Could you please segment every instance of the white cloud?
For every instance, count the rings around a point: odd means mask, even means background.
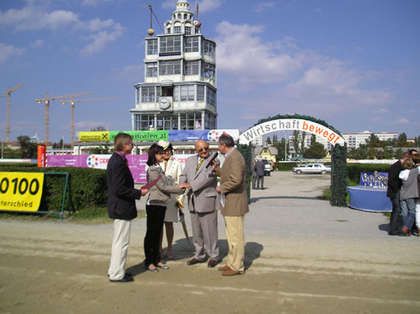
[[[87,6],[95,6],[99,5],[103,3],[109,3],[113,1],[111,0],[82,0],[82,5]]]
[[[48,12],[45,8],[37,7],[35,4],[32,3],[20,9],[10,9],[6,11],[0,11],[0,26],[6,26],[11,27],[18,31],[29,31],[48,30],[52,31],[65,30],[75,30],[79,32],[88,34],[84,36],[89,39],[89,43],[84,46],[81,50],[81,55],[90,55],[98,52],[102,50],[109,44],[117,40],[124,33],[124,29],[121,24],[111,19],[103,20],[96,18],[89,20],[81,20],[77,14],[71,11],[65,10],[56,10]]]
[[[18,48],[8,44],[0,43],[0,63],[2,63],[9,59],[15,56],[21,55],[24,51],[24,49]]]
[[[408,124],[411,122],[406,118],[401,118],[396,121],[398,125],[399,124],[403,124],[402,125]]]
[[[259,13],[260,13],[268,9],[269,9],[273,8],[276,4],[276,2],[272,1],[267,1],[263,2],[259,2],[256,7],[256,12]]]
[[[40,48],[44,46],[45,42],[43,40],[39,39],[37,40],[35,40],[31,45],[32,48]]]
[[[98,52],[102,50],[110,43],[117,40],[124,32],[124,28],[118,23],[113,22],[111,28],[107,30],[102,30],[94,33],[89,36],[91,41],[91,42],[87,45],[81,50],[81,54],[86,56],[91,55]]]
[[[266,82],[281,81],[287,78],[289,74],[299,69],[302,65],[300,59],[293,56],[279,51],[274,43],[264,42],[258,35],[264,31],[264,27],[245,24],[239,25],[229,23],[225,21],[218,24],[217,29],[218,34],[216,40],[218,44],[217,59],[218,68],[222,71],[235,75],[239,80],[247,82]]]
[[[0,11],[0,25],[14,27],[17,31],[36,30],[46,29],[55,30],[70,25],[76,25],[80,23],[78,16],[73,11],[57,10],[49,12],[45,12],[39,8],[32,6],[27,6],[20,9],[10,9],[4,12]]]
[[[239,90],[255,96],[251,103],[260,103],[256,112],[272,112],[278,109],[279,104],[277,100],[281,100],[282,110],[294,110],[298,108],[309,110],[313,108],[324,108],[335,112],[346,111],[365,106],[386,107],[392,99],[392,94],[385,89],[375,89],[367,86],[378,78],[378,74],[371,71],[361,70],[341,60],[327,56],[323,56],[313,51],[301,49],[293,38],[286,37],[275,42],[265,41],[262,36],[265,30],[262,26],[245,24],[239,25],[224,21],[218,25],[216,42],[218,43],[217,62],[218,69],[224,74],[224,85],[232,85],[228,89]],[[252,89],[252,94],[248,92]]]
[[[212,11],[218,8],[222,5],[223,0],[200,0],[199,3],[199,11],[200,13],[204,13]],[[177,1],[175,0],[165,0],[162,5],[163,8],[170,9],[175,9]],[[195,11],[195,1],[189,1],[191,10]]]

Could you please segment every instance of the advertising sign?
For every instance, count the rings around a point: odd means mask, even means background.
[[[388,173],[386,172],[380,172],[377,171],[373,172],[361,172],[360,177],[360,184],[361,186],[377,188],[384,189],[386,189],[388,185]]]
[[[85,168],[102,169],[106,169],[109,160],[111,156],[110,154],[98,155],[48,155],[47,160],[46,167],[68,167]],[[128,165],[136,183],[142,183],[146,182],[146,170],[147,154],[137,155],[133,155],[129,154],[131,155],[127,155]]]
[[[37,164],[38,168],[40,168],[45,167],[46,159],[46,145],[42,144],[38,145],[37,146]]]
[[[0,172],[0,210],[20,212],[36,212],[39,208],[42,195],[44,179],[44,173],[27,172]]]
[[[241,144],[247,144],[256,138],[273,132],[282,131],[286,131],[295,130],[307,132],[315,135],[320,138],[324,139],[333,145],[337,144],[344,145],[345,141],[343,137],[336,133],[336,132],[325,126],[309,120],[299,119],[276,119],[278,120],[273,120],[262,123],[249,129],[240,135],[240,140],[239,138]]]
[[[84,142],[106,142],[110,141],[110,132],[108,131],[91,131],[87,132],[79,132],[79,141]]]
[[[115,137],[118,133],[123,132],[131,135],[133,139],[133,142],[147,142],[151,143],[161,141],[159,140],[168,141],[168,131],[164,130],[159,130],[157,131],[110,131],[110,136],[109,140],[112,142],[114,141]]]

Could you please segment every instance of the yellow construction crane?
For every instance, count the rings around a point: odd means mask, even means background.
[[[50,104],[54,101],[58,101],[64,104],[68,102],[72,103],[72,131],[73,133],[74,115],[74,110],[75,100],[76,98],[87,94],[88,93],[79,93],[77,94],[66,95],[60,96],[52,96],[52,97],[47,95],[43,98],[39,98],[35,99],[35,102],[39,104],[44,104],[44,119],[45,133],[44,142],[46,146],[48,146],[49,138],[49,110]]]
[[[5,92],[6,102],[6,125],[5,134],[6,140],[5,138],[6,144],[8,144],[10,143],[10,121],[11,101],[11,95],[23,86],[20,83],[15,86],[15,87],[7,89]]]

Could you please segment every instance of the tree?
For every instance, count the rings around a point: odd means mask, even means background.
[[[369,138],[366,142],[366,143],[368,146],[369,147],[381,147],[382,145],[381,146],[381,141],[379,139],[376,135],[372,133]]]
[[[90,149],[90,153],[93,154],[109,154],[110,152],[110,148],[108,144],[104,144],[94,148]]]
[[[305,132],[301,132],[296,130],[294,132],[293,130],[293,135],[292,144],[295,151],[298,156],[302,156],[304,151],[304,144],[305,136]]]
[[[30,158],[32,159],[37,157],[37,144],[31,142],[30,137],[28,136],[18,136],[17,139],[20,145],[21,154],[21,158]]]
[[[282,138],[281,140],[274,143],[274,145],[277,149],[278,153],[277,154],[277,160],[285,160],[285,153],[286,153],[288,149],[288,145],[285,138]]]
[[[307,158],[320,159],[325,157],[327,153],[322,144],[317,142],[313,142],[309,148],[305,149],[304,153],[303,154],[304,158]]]
[[[387,146],[386,148],[385,146],[383,158],[386,159],[392,159],[393,157],[393,151],[392,147]]]
[[[396,143],[398,147],[406,147],[408,143],[407,142],[407,137],[406,133],[402,132],[404,133],[399,134],[397,141],[397,143]]]
[[[398,159],[401,158],[401,157],[403,153],[403,152],[401,148],[399,148],[395,150],[394,153],[394,158]]]

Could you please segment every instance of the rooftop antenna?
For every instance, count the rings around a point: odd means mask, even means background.
[[[199,19],[199,2],[196,2],[196,18],[193,23],[194,23],[195,26],[197,30],[199,30],[202,24],[201,23]]]
[[[153,36],[155,32],[153,28],[153,11],[152,6],[150,3],[148,6],[150,13],[150,23],[149,28],[147,32],[149,36]]]

